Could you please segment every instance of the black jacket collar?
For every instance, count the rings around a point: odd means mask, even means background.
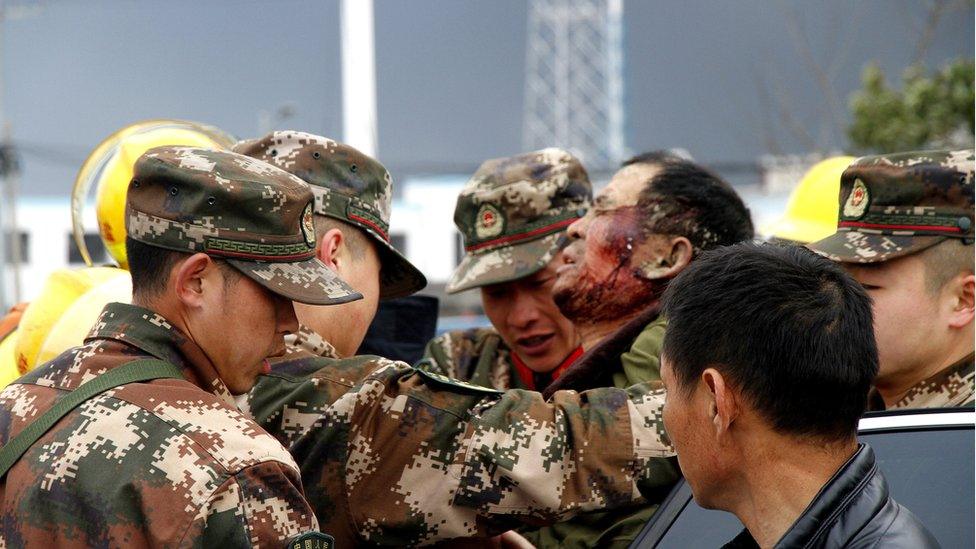
[[[800,516],[776,544],[775,548],[817,548],[859,546],[896,547],[938,547],[937,542],[912,513],[890,498],[887,483],[877,466],[873,450],[865,444],[860,444],[854,455],[834,474]],[[759,547],[748,531],[744,531],[723,547],[730,549]]]

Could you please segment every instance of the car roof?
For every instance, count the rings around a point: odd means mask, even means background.
[[[933,409],[914,409],[894,410],[879,412],[870,412],[860,419],[858,429],[859,434],[883,431],[922,428],[956,427],[965,426],[973,427],[976,420],[976,412],[971,408],[937,408]]]

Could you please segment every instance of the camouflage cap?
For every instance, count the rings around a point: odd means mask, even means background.
[[[137,160],[127,193],[126,228],[128,236],[147,245],[183,252],[202,252],[225,260],[246,275],[272,292],[298,302],[323,305],[347,302],[363,298],[314,256],[315,237],[312,219],[313,197],[308,185],[292,175],[263,162],[235,153],[196,148],[167,146],[150,149]]]
[[[972,245],[974,233],[974,150],[956,151],[922,151],[863,157],[853,162],[842,174],[839,198],[838,232],[822,240],[808,244],[809,248],[835,261],[858,263],[876,263],[919,252],[951,237]]]
[[[579,161],[569,153],[556,147],[510,157],[490,160],[483,163],[461,191],[456,204],[454,220],[464,239],[466,255],[448,282],[446,290],[453,293],[476,287],[511,281],[531,275],[547,265],[564,243],[565,228],[585,214],[592,200],[592,189],[587,173]]]
[[[392,246],[389,236],[393,179],[382,164],[352,147],[321,136],[295,131],[275,131],[259,139],[239,142],[232,150],[269,163],[296,175],[310,185],[315,196],[315,213],[336,218],[360,228],[373,238],[382,264],[380,276],[380,299],[389,299],[409,295],[424,288],[427,282],[423,274]]]

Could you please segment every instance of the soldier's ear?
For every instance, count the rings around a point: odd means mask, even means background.
[[[190,307],[199,307],[203,305],[205,291],[213,282],[206,279],[212,279],[215,275],[219,277],[220,273],[216,272],[218,266],[209,256],[203,253],[195,253],[174,267],[170,278],[174,293],[183,304]],[[222,279],[218,283],[223,284]]]
[[[317,250],[317,256],[326,266],[335,271],[338,271],[341,261],[339,256],[345,241],[341,228],[331,228],[320,237],[320,243]]]
[[[951,290],[951,295],[950,295],[952,307],[949,313],[949,326],[952,328],[960,329],[970,325],[974,319],[974,286],[976,286],[976,275],[971,273],[958,276],[947,284]]]

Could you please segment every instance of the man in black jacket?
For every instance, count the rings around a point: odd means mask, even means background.
[[[663,419],[694,497],[701,506],[733,512],[747,528],[725,547],[939,547],[915,515],[891,499],[870,447],[857,442],[856,431],[878,363],[869,299],[862,287],[838,266],[806,249],[747,243],[706,252],[671,283],[662,300],[669,325],[663,344],[662,377],[668,390]]]

